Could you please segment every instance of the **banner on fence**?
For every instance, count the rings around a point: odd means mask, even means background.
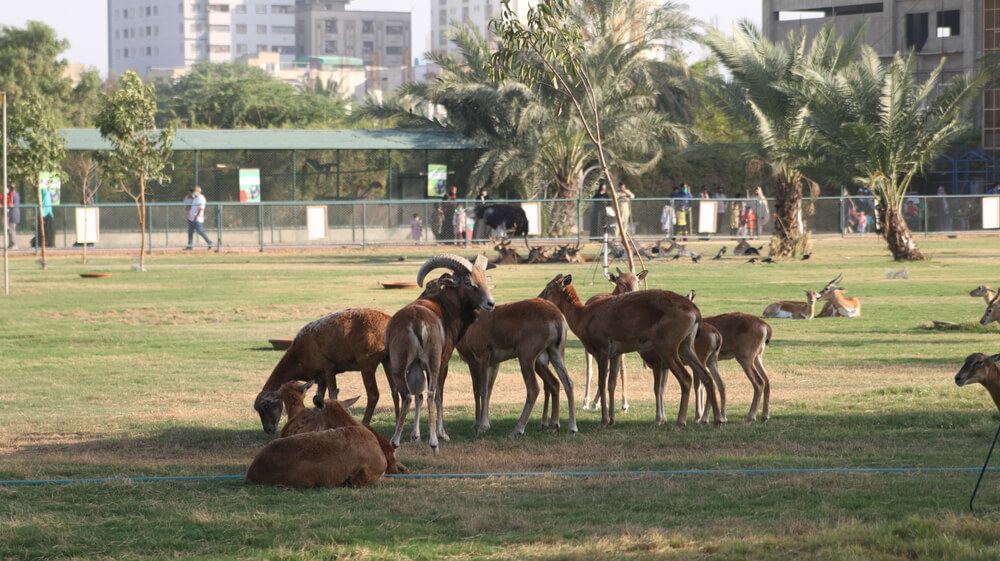
[[[247,203],[260,203],[260,169],[239,169],[239,178],[240,202]]]
[[[39,186],[41,190],[48,191],[52,205],[59,205],[61,198],[61,180],[60,175],[56,172],[39,172]]]
[[[447,187],[447,165],[433,164],[428,164],[427,178],[428,176],[427,197],[441,197],[446,193]]]
[[[524,211],[528,221],[528,235],[540,235],[541,231],[541,204],[536,202],[531,203],[522,203],[521,206]]]
[[[327,228],[328,224],[327,215],[327,206],[309,206],[306,208],[307,216],[307,236],[309,241],[324,239],[327,237]]]
[[[717,224],[717,201],[699,201],[698,233],[715,233]]]
[[[76,244],[83,244],[88,243],[93,244],[98,242],[99,230],[99,208],[91,207],[83,208],[78,206],[75,210],[76,226]]]
[[[1000,197],[984,197],[982,201],[982,209],[983,229],[995,229],[1000,228]]]

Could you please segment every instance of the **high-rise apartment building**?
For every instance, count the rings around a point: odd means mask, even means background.
[[[119,74],[130,69],[145,77],[153,70],[166,68],[183,69],[202,61],[229,62],[245,56],[263,52],[277,52],[290,63],[295,56],[295,5],[293,0],[108,0],[108,51],[110,72]]]
[[[789,31],[804,28],[811,38],[822,26],[834,23],[839,34],[868,19],[865,42],[873,47],[883,60],[888,61],[897,53],[913,49],[916,55],[915,72],[918,78],[925,77],[944,59],[943,75],[944,79],[976,69],[977,62],[983,55],[1000,51],[1000,0],[763,0],[763,32],[770,40],[776,42],[785,40]],[[983,148],[995,158],[1000,157],[1000,90],[985,90],[980,111],[976,112],[976,125],[981,127]]]
[[[363,60],[367,78],[367,91],[392,91],[405,82],[413,80],[413,58],[411,50],[411,14],[407,12],[361,11],[346,11],[345,7],[349,0],[295,0],[296,49],[299,57],[357,57]]]
[[[494,43],[488,26],[491,19],[500,15],[501,5],[500,0],[430,0],[432,13],[431,25],[432,29],[431,44],[431,51],[440,53],[454,54],[458,51],[456,45],[449,40],[449,33],[453,25],[458,24],[470,25],[479,31],[482,36]],[[509,4],[512,10],[522,18],[526,15],[529,5],[536,5],[538,0],[511,0]]]

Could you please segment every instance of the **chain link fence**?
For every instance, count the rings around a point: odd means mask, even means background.
[[[469,209],[465,221],[473,242],[489,242],[495,234],[472,217],[475,201],[456,200],[445,204],[436,199],[378,200],[240,203],[236,202],[211,202],[206,207],[204,228],[214,246],[222,248],[278,248],[407,244],[431,244],[455,241],[455,219],[458,209]],[[768,237],[773,228],[774,200],[740,199],[645,199],[634,199],[621,211],[635,240],[648,242],[679,236],[697,239],[724,239]],[[46,236],[49,247],[70,248],[87,243],[103,249],[140,248],[138,209],[133,203],[104,203],[86,206],[63,203],[52,207],[51,234]],[[605,229],[613,233],[617,223],[607,200],[493,201],[522,206],[528,215],[532,238],[543,244],[579,244],[602,238]],[[1000,195],[970,196],[907,196],[903,213],[913,233],[996,231],[1000,228]],[[803,203],[803,226],[815,236],[877,235],[873,199],[861,197],[825,197]],[[149,203],[146,209],[147,246],[151,251],[188,246],[188,228],[182,203]],[[15,243],[21,250],[34,247],[38,226],[36,205],[20,205],[21,222],[16,227]],[[420,227],[414,228],[415,219],[419,219]],[[204,244],[196,235],[195,244]]]

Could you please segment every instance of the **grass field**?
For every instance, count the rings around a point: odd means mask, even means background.
[[[1000,559],[1000,472],[987,472],[971,515],[967,504],[998,423],[997,411],[982,386],[956,388],[952,377],[970,352],[1000,352],[1000,328],[978,326],[985,302],[967,295],[977,284],[1000,284],[998,237],[920,238],[929,261],[909,265],[910,279],[887,280],[884,269],[899,269],[877,239],[816,240],[812,260],[750,265],[743,259],[650,262],[650,286],[685,293],[695,288],[704,315],[738,310],[758,315],[770,301],[799,298],[843,272],[843,285],[864,303],[859,319],[771,320],[775,336],[764,357],[772,380],[771,421],[744,425],[751,387],[734,361],[720,365],[729,389],[729,424],[723,427],[653,427],[652,375],[630,356],[629,408],[612,428],[599,429],[599,412],[577,411],[581,434],[549,433],[539,430],[540,402],[523,439],[508,439],[524,401],[524,386],[514,363],[503,366],[494,397],[492,431],[479,438],[473,429],[472,393],[466,367],[454,358],[445,390],[445,419],[451,439],[435,457],[423,443],[404,443],[397,455],[416,474],[699,470],[691,473],[388,480],[366,489],[292,490],[249,486],[236,479],[0,486],[0,559],[575,559]],[[429,249],[305,253],[156,255],[147,260],[148,273],[130,272],[132,256],[98,255],[82,266],[77,256],[53,257],[42,272],[30,257],[11,259],[11,295],[0,298],[0,481],[243,474],[257,450],[269,440],[250,404],[279,357],[266,340],[293,336],[306,322],[350,305],[393,311],[417,296],[416,290],[382,290],[377,281],[412,281]],[[557,273],[571,273],[582,299],[609,289],[592,265],[532,265],[491,270],[497,303],[534,296]],[[582,347],[571,336],[566,357],[580,400],[584,383]],[[373,425],[385,435],[392,433],[392,404],[380,370],[382,396]],[[341,397],[363,394],[359,375],[340,375]],[[677,385],[671,378],[665,395],[668,419],[677,411]],[[958,322],[954,330],[929,329],[932,319]],[[112,278],[84,279],[80,272],[112,271]],[[896,472],[850,471],[859,468],[923,468]],[[721,243],[705,242],[696,248],[713,255]],[[832,471],[754,472],[775,469]]]

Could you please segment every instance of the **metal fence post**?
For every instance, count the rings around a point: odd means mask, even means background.
[[[146,219],[145,223],[147,232],[147,237],[148,241],[147,248],[147,255],[151,255],[152,251],[152,208],[148,204],[145,209],[146,213]]]
[[[223,211],[222,204],[216,204],[217,214],[217,235],[216,250],[221,251],[222,242],[223,224]]]
[[[264,246],[263,223],[264,218],[263,211],[263,205],[258,203],[257,207],[258,209],[258,231],[259,251],[262,252],[264,251]]]
[[[366,250],[366,240],[367,218],[367,205],[365,201],[362,201],[362,248]]]

